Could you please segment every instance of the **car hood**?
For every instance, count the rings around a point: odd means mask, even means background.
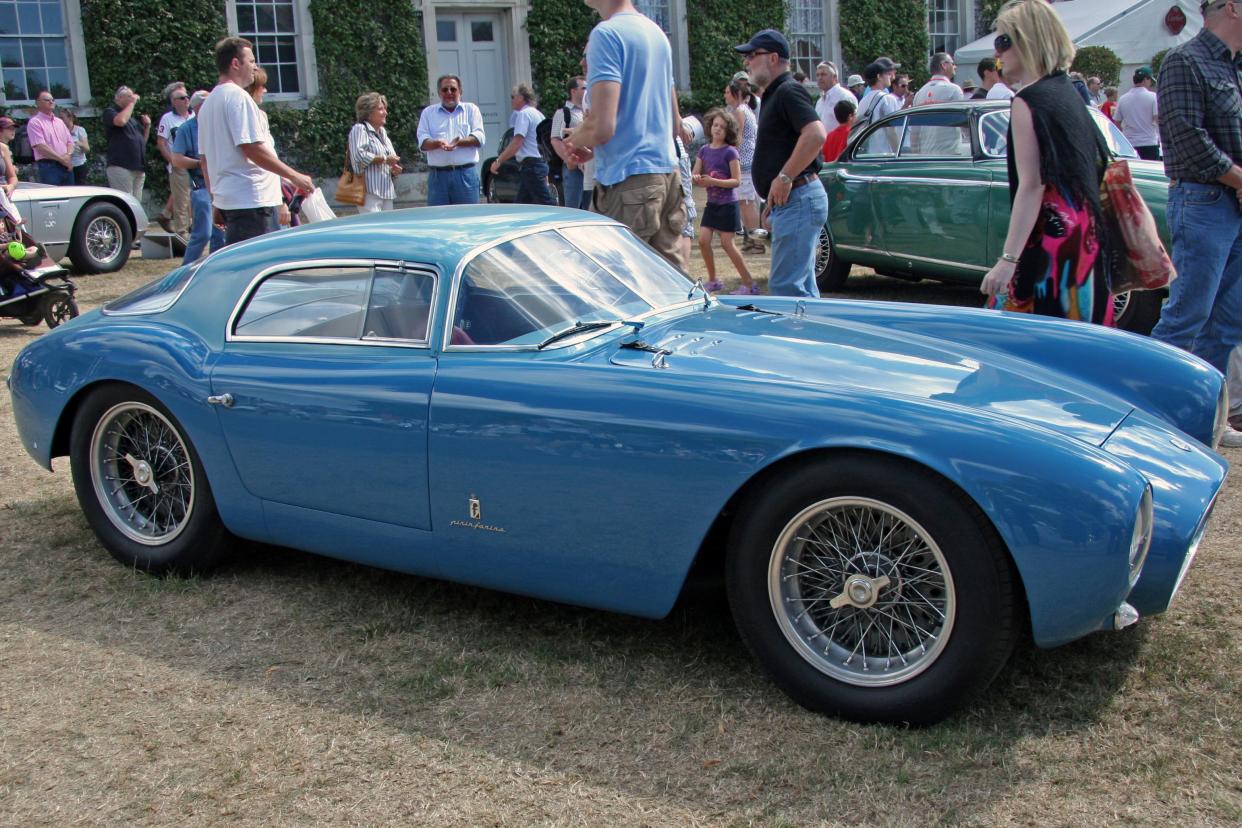
[[[801,384],[826,390],[871,391],[880,396],[916,398],[998,414],[1047,428],[1099,447],[1133,408],[1091,386],[1032,362],[972,346],[851,321],[816,319],[720,306],[701,313],[645,327],[640,338],[650,348],[663,349],[666,374],[671,378],[688,373]],[[622,346],[609,356],[613,364],[650,368],[655,354]]]

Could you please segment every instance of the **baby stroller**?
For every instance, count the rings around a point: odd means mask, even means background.
[[[4,215],[0,221],[0,316],[19,319],[24,325],[36,325],[42,320],[50,329],[80,314],[75,298],[76,286],[68,277],[68,271],[46,257],[45,249],[18,226],[9,215]]]

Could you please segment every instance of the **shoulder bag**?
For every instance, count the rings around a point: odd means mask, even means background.
[[[1154,217],[1134,184],[1127,160],[1118,159],[1107,162],[1100,188],[1100,201],[1106,239],[1105,256],[1110,293],[1117,294],[1135,290],[1153,290],[1167,287],[1177,274],[1173,264],[1159,236]],[[1102,149],[1107,152],[1103,137],[1098,136]]]
[[[354,173],[350,162],[349,153],[347,149],[343,171],[338,181],[335,199],[338,203],[360,206],[364,204],[366,195],[365,176]]]

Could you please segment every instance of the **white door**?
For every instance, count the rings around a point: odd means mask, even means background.
[[[480,152],[481,161],[494,156],[502,136],[507,129],[511,110],[509,95],[509,64],[502,31],[503,20],[500,12],[476,12],[466,13],[447,11],[436,8],[437,60],[439,74],[455,74],[461,78],[463,89],[462,100],[475,103],[481,109],[486,135],[484,146]]]

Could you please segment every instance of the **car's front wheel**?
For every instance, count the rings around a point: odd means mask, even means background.
[[[156,398],[133,386],[117,384],[100,387],[85,400],[77,412],[71,434],[71,469],[76,494],[90,526],[111,554],[126,565],[154,574],[204,572],[223,558],[230,538],[218,515],[208,481],[193,446],[172,414]]]
[[[851,267],[850,263],[844,261],[837,255],[826,227],[820,229],[817,243],[815,261],[815,272],[818,289],[822,292],[829,292],[838,291],[842,289],[850,273]]]
[[[124,266],[128,259],[133,236],[129,220],[121,209],[112,203],[97,201],[87,205],[81,212],[74,223],[68,254],[76,270],[85,273],[115,272]]]
[[[1120,293],[1113,296],[1114,316],[1114,324],[1118,328],[1147,336],[1154,328],[1159,319],[1163,305],[1163,292],[1158,290],[1149,291],[1132,291]]]
[[[785,692],[806,708],[862,722],[929,724],[943,719],[990,683],[1011,653],[1018,630],[1014,577],[1002,541],[976,506],[939,476],[900,460],[851,453],[828,461],[807,463],[756,491],[745,503],[730,538],[727,567],[729,601],[741,635],[759,662]]]

